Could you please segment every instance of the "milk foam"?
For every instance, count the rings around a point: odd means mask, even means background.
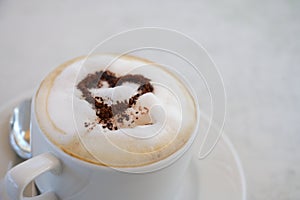
[[[116,60],[114,55],[94,55],[86,60],[79,58],[64,64],[52,72],[42,83],[36,95],[36,113],[40,126],[50,140],[66,152],[83,160],[101,165],[120,167],[134,167],[141,166],[156,162],[169,156],[181,148],[188,140],[196,127],[197,119],[196,108],[191,95],[181,81],[164,68],[148,61],[133,57],[124,56]],[[108,70],[120,76],[128,74],[139,74],[151,80],[155,91],[144,94],[137,100],[136,105],[125,111],[131,117],[129,121],[119,126],[117,130],[109,130],[100,125],[94,109],[83,97],[82,92],[75,86],[88,75],[102,70]],[[139,85],[132,83],[126,83],[110,89],[105,83],[101,88],[90,89],[91,95],[102,97],[113,102],[129,99],[136,91]],[[140,113],[135,114],[139,107]],[[133,126],[129,123],[134,120]]]

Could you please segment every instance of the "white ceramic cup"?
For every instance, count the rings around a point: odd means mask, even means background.
[[[188,141],[185,146],[167,158],[150,165],[142,167],[134,168],[132,172],[128,169],[124,171],[103,166],[92,164],[73,157],[64,152],[52,143],[49,140],[42,131],[38,123],[34,109],[34,99],[33,97],[31,116],[31,141],[33,157],[30,159],[16,166],[7,173],[5,180],[7,193],[10,198],[14,200],[19,200],[23,199],[30,200],[55,200],[59,199],[64,200],[91,200],[95,199],[112,200],[173,200],[176,196],[180,187],[192,154],[192,144],[197,134],[197,128]],[[24,197],[23,193],[27,185],[34,180],[42,195],[34,197]],[[153,167],[157,169],[152,172]]]

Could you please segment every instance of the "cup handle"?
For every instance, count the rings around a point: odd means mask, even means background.
[[[24,197],[23,193],[27,185],[37,177],[42,174],[50,170],[52,173],[57,175],[60,174],[62,167],[60,161],[54,156],[50,153],[45,153],[34,157],[16,166],[9,171],[7,173],[5,177],[5,184],[6,190],[8,197],[12,200],[58,200],[56,194],[52,191],[47,192],[35,197]]]

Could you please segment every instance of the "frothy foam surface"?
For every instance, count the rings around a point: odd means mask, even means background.
[[[146,165],[164,159],[183,147],[190,137],[196,127],[197,119],[196,108],[191,95],[185,86],[174,74],[160,66],[145,60],[129,56],[125,56],[118,58],[113,55],[93,55],[86,60],[82,57],[68,62],[62,65],[49,74],[42,83],[36,95],[36,104],[35,108],[38,121],[42,129],[51,141],[66,152],[83,160],[101,165],[117,167],[134,167]]]

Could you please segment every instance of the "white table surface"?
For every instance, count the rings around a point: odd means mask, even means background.
[[[176,29],[189,35],[204,45],[218,66],[223,76],[228,96],[228,112],[225,130],[236,147],[244,166],[248,185],[248,199],[255,200],[275,199],[282,200],[296,200],[300,198],[300,85],[300,1],[295,0],[281,1],[241,1],[237,0],[223,1],[161,1],[156,0],[149,3],[145,1],[70,1],[48,1],[30,0],[26,1],[0,0],[0,106],[24,91],[34,88],[51,69],[61,63],[71,58],[85,54],[99,42],[111,35],[130,28],[145,26],[158,26]]]

